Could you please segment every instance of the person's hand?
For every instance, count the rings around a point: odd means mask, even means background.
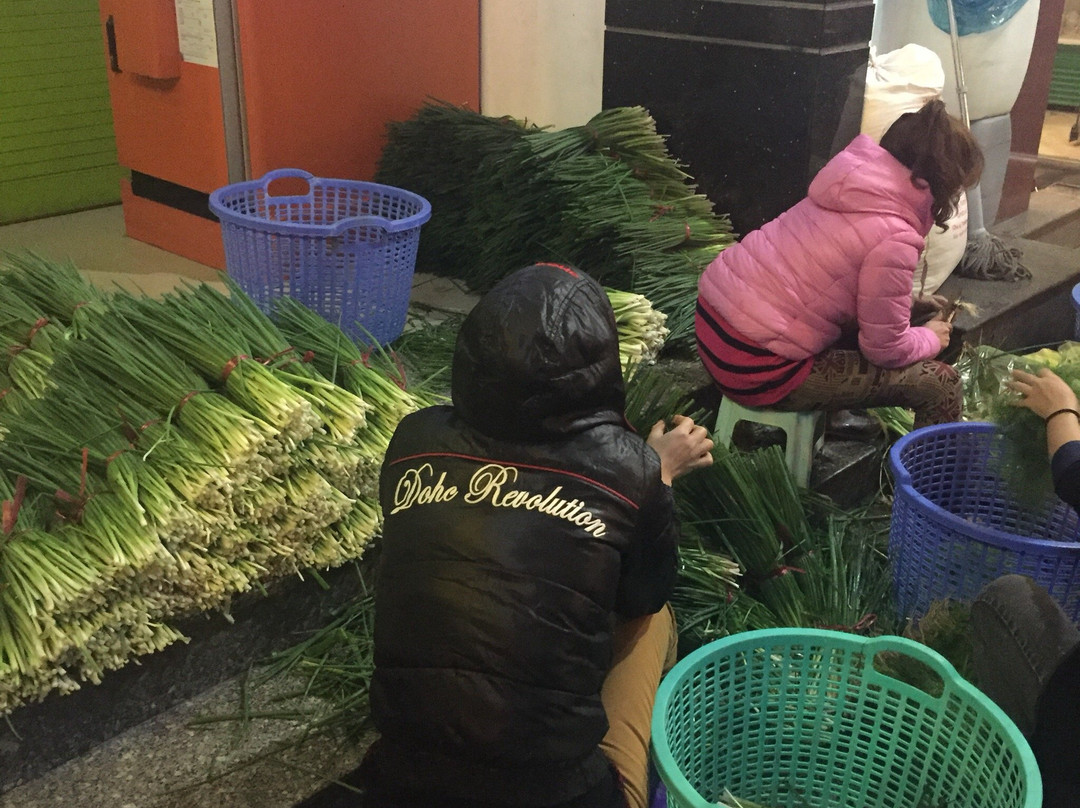
[[[911,308],[911,325],[916,326],[921,326],[933,319],[943,319],[945,310],[952,305],[947,298],[936,294],[929,296],[920,296],[913,298]]]
[[[1012,379],[1006,383],[1006,387],[1019,393],[1021,397],[1014,403],[1031,410],[1044,419],[1050,414],[1062,409],[1080,409],[1077,395],[1067,383],[1049,369],[1044,368],[1036,375],[1015,368],[1011,373]]]
[[[1063,379],[1047,368],[1042,368],[1036,376],[1017,368],[1011,372],[1012,379],[1006,383],[1007,387],[1019,393],[1020,397],[1014,404],[1027,408],[1045,420],[1049,416],[1062,410],[1080,410],[1077,395]],[[1066,412],[1059,414],[1046,423],[1046,437],[1048,454],[1052,458],[1059,448],[1066,443],[1080,439],[1080,418]]]
[[[705,427],[696,425],[692,419],[683,415],[676,415],[672,420],[672,428],[667,430],[664,421],[658,421],[653,427],[646,441],[657,453],[661,461],[661,476],[666,485],[670,485],[674,479],[690,471],[711,465],[713,459],[711,454],[714,444]]]
[[[938,337],[940,345],[940,349],[943,350],[948,347],[950,340],[952,329],[952,324],[943,319],[934,318],[926,323],[925,327],[930,329]]]

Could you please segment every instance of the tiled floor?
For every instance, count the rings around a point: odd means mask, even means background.
[[[111,206],[59,216],[13,224],[0,227],[0,251],[32,250],[51,260],[69,260],[95,283],[105,288],[115,284],[151,294],[167,291],[185,280],[216,283],[220,274],[217,270],[126,236],[121,206]],[[475,300],[458,282],[417,273],[414,279],[412,303],[421,313],[433,310],[467,311]]]
[[[1047,110],[1040,142],[1040,157],[1053,160],[1064,160],[1080,162],[1080,137],[1075,142],[1069,139],[1072,132],[1072,127],[1077,126],[1079,136],[1080,128],[1077,124],[1080,119],[1076,112],[1072,112],[1057,110]]]
[[[8,225],[0,227],[0,250],[31,249],[52,260],[70,260],[80,269],[94,278],[107,283],[114,279],[124,280],[134,276],[142,276],[144,283],[159,280],[149,276],[181,276],[200,281],[214,281],[217,277],[216,270],[165,251],[126,236],[121,206],[113,206]]]

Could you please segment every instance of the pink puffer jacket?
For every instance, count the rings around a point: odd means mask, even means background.
[[[800,359],[820,353],[838,340],[843,326],[858,324],[860,350],[871,362],[884,367],[900,367],[937,355],[941,342],[929,328],[909,326],[914,271],[932,223],[930,190],[913,186],[909,170],[867,135],[860,135],[823,167],[811,184],[807,198],[719,254],[702,275],[698,294],[742,335],[783,358]]]

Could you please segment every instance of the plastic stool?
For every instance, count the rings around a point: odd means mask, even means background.
[[[715,443],[729,446],[735,426],[739,421],[748,421],[780,428],[786,433],[785,459],[796,483],[803,488],[808,487],[814,454],[823,444],[825,435],[815,439],[818,424],[823,415],[823,411],[783,411],[743,406],[724,396],[719,409],[714,436]]]

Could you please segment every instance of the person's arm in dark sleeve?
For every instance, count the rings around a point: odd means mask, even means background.
[[[646,473],[652,482],[641,507],[636,534],[623,559],[623,568],[617,597],[616,610],[622,617],[635,617],[659,611],[672,593],[678,569],[678,543],[679,531],[671,485],[673,480],[691,471],[711,465],[714,445],[706,429],[685,416],[675,415],[670,430],[661,420],[654,425],[646,441],[646,452],[655,454]],[[659,469],[652,465],[659,459]]]
[[[1080,440],[1074,440],[1062,444],[1055,452],[1051,461],[1051,467],[1055,490],[1058,496],[1076,510],[1080,511]]]
[[[658,612],[671,597],[678,571],[679,526],[674,511],[674,500],[671,487],[657,480],[656,490],[643,505],[639,517],[637,534],[624,556],[616,601],[616,612],[620,617],[633,618]]]

